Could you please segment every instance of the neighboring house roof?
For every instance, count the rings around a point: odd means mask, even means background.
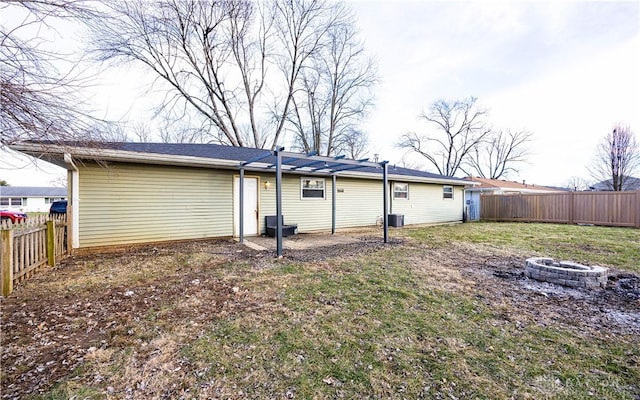
[[[469,191],[479,191],[486,192],[493,191],[505,193],[519,193],[552,192],[561,191],[558,189],[544,186],[522,183],[511,181],[491,179],[476,177],[466,177],[465,180],[466,180],[478,183],[478,185],[474,187],[465,189]]]
[[[106,143],[90,146],[79,143],[67,143],[25,142],[9,146],[15,150],[38,157],[46,159],[58,165],[65,167],[65,162],[62,156],[66,154],[82,159],[91,159],[109,161],[136,162],[152,164],[231,168],[236,169],[243,162],[260,158],[259,162],[250,164],[246,168],[250,170],[260,170],[272,165],[277,161],[270,150],[209,144],[147,143],[130,143],[124,142]],[[423,171],[388,165],[389,178],[421,181],[446,184],[463,185],[469,183],[461,179],[444,176]],[[372,175],[381,176],[381,168],[366,166],[339,173],[343,176],[363,177]],[[287,159],[286,163],[289,168],[283,172],[293,172],[291,168],[296,167],[295,173],[312,173],[314,168],[305,168],[306,159]],[[339,163],[340,159],[325,157],[329,163]],[[303,158],[305,154],[297,153]],[[323,171],[316,171],[321,175]],[[324,171],[326,175],[330,171]]]
[[[0,196],[3,197],[67,197],[67,189],[63,187],[35,187],[13,186],[0,186]]]
[[[640,190],[640,178],[632,177],[627,177],[623,185],[623,191],[627,191]],[[597,191],[613,191],[612,179],[607,179],[609,180],[604,180],[593,185],[589,187],[590,190]]]
[[[568,187],[549,186],[548,186],[545,187],[552,189],[556,191],[565,192],[569,192],[574,191],[574,190]]]

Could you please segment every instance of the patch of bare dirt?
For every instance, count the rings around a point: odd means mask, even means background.
[[[244,304],[242,293],[232,280],[215,277],[211,272],[223,262],[254,257],[255,253],[229,240],[133,248],[122,251],[69,258],[57,268],[44,272],[17,288],[10,297],[2,299],[1,322],[2,355],[0,359],[2,366],[1,386],[3,399],[19,399],[28,394],[42,393],[49,390],[63,378],[68,378],[88,361],[112,356],[123,348],[131,346],[136,349],[135,363],[149,367],[149,363],[171,347],[152,342],[166,333],[197,336],[209,322]],[[177,254],[189,255],[194,253],[202,255],[196,264],[174,268],[165,264]],[[140,267],[148,269],[148,273],[138,276]],[[174,374],[180,370],[179,359],[174,359],[176,364]],[[153,263],[171,254],[164,262]],[[95,376],[96,384],[105,377]],[[136,277],[127,281],[127,276]]]
[[[523,323],[532,323],[544,326],[558,324],[579,334],[605,335],[616,334],[640,334],[640,276],[610,267],[607,286],[603,289],[584,289],[572,288],[527,278],[524,273],[526,256],[513,256],[479,246],[477,247],[466,245],[424,251],[429,259],[437,259],[442,264],[460,272],[461,276],[468,278],[474,282],[473,290],[483,302],[495,309],[503,312],[503,319]]]
[[[309,247],[302,251],[288,249],[284,249],[283,256],[288,259],[303,262],[317,262],[335,258],[348,258],[361,256],[374,251],[392,246],[400,245],[403,241],[402,239],[390,239],[386,245],[381,237],[370,235],[361,235],[352,243],[341,243],[330,245],[313,247]]]
[[[233,241],[222,240],[127,248],[123,251],[72,257],[55,269],[44,272],[22,285],[9,297],[1,300],[2,373],[1,378],[2,399],[18,399],[30,395],[48,392],[60,381],[72,382],[78,375],[78,385],[101,388],[100,398],[190,398],[189,390],[210,366],[191,364],[181,353],[181,346],[201,336],[213,321],[250,310],[270,310],[263,302],[274,301],[266,294],[247,293],[233,269],[234,262],[250,266],[256,273],[277,264],[274,251],[254,251]],[[310,246],[304,250],[284,250],[286,260],[330,265],[333,258],[347,259],[383,249],[398,249],[408,261],[408,268],[422,268],[441,289],[469,292],[496,311],[498,323],[561,325],[579,334],[601,335],[640,334],[640,276],[612,268],[607,287],[601,290],[578,290],[530,280],[524,276],[524,255],[515,255],[484,247],[468,245],[439,248],[417,247],[408,239],[394,239],[386,245],[378,234],[359,232],[355,242],[326,246]],[[90,363],[92,376],[80,372]],[[113,371],[113,365],[120,365],[126,371]]]

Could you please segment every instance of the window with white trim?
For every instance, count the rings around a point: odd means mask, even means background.
[[[325,178],[301,178],[301,199],[325,199]]]
[[[409,185],[408,183],[404,183],[394,182],[393,193],[393,198],[396,199],[408,199],[409,195]]]
[[[453,199],[454,195],[453,188],[452,186],[443,186],[443,199]]]
[[[27,198],[11,198],[5,197],[0,199],[0,205],[3,206],[23,206],[27,205]]]
[[[66,198],[62,197],[45,197],[44,201],[46,205],[47,204],[51,204],[55,201],[63,200]]]

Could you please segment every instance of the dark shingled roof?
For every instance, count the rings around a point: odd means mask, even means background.
[[[0,196],[3,197],[67,197],[67,189],[63,187],[35,187],[13,186],[0,186]]]
[[[271,154],[270,150],[251,148],[227,146],[215,144],[189,144],[167,143],[108,143],[104,147],[116,150],[149,153],[198,157],[205,158],[244,161],[250,160],[264,155]],[[436,179],[461,180],[461,184],[469,183],[462,179],[444,176],[428,172],[389,165],[388,169],[389,174]],[[354,170],[359,172],[378,173],[382,170],[369,167],[365,167]],[[300,165],[305,163],[305,160],[286,160],[286,156],[284,162],[289,165]],[[275,157],[271,156],[259,161],[265,163],[275,163]]]
[[[263,155],[269,154],[270,150],[242,147],[237,147],[214,144],[190,144],[168,143],[108,143],[103,147],[118,150],[161,154],[200,157],[206,158],[245,161]]]
[[[142,153],[171,155],[223,160],[237,161],[239,166],[241,162],[255,159],[267,155],[271,155],[259,161],[262,163],[273,164],[277,161],[270,150],[214,144],[153,143],[119,142],[104,142],[100,143],[76,142],[32,141],[28,143],[42,144],[45,149],[47,144],[66,146],[70,149],[74,147],[81,148],[99,148],[111,150]],[[388,171],[390,175],[396,175],[429,179],[444,179],[448,181],[459,181],[462,186],[469,183],[461,178],[450,177],[419,170],[404,168],[389,164]],[[367,167],[352,169],[345,165],[345,170],[359,172],[381,174],[381,168]],[[294,159],[283,157],[283,164],[291,166],[298,166],[309,162],[304,159]],[[301,157],[305,157],[305,153],[298,153]],[[337,159],[336,164],[341,163]],[[330,164],[334,167],[337,165]]]

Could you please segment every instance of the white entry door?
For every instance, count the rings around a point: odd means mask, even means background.
[[[244,235],[258,235],[258,178],[245,177],[244,180],[243,203]],[[239,237],[240,231],[240,206],[239,202],[240,192],[240,178],[235,176],[234,181],[234,235]]]

